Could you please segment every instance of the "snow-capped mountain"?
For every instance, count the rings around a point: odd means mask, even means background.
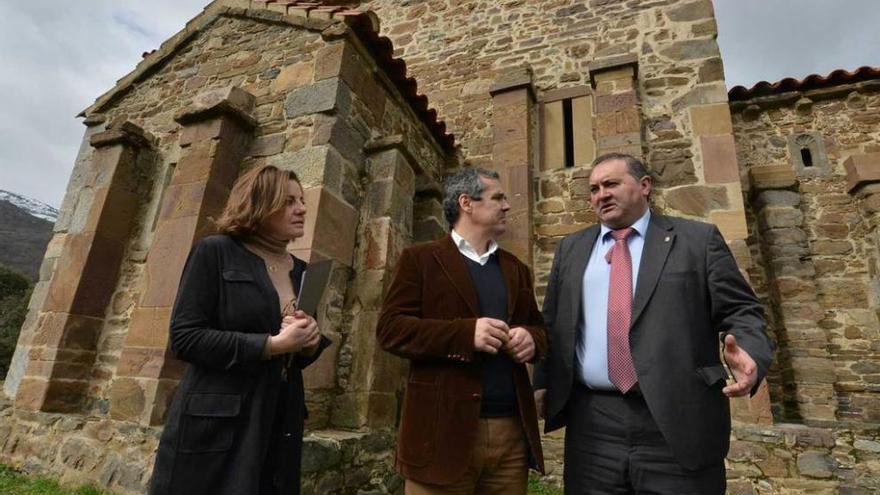
[[[36,200],[21,196],[4,190],[0,190],[0,201],[6,201],[34,216],[54,223],[57,219],[59,212],[56,208]]]

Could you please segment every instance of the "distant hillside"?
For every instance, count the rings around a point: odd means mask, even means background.
[[[55,218],[58,212],[54,208],[39,202],[0,190],[0,263],[18,271],[35,281],[38,279],[39,269],[47,244],[51,237]]]

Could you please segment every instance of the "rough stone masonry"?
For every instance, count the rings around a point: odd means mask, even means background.
[[[121,493],[143,493],[167,405],[183,368],[166,350],[168,318],[182,264],[191,243],[207,233],[239,171],[264,162],[294,168],[303,180],[310,209],[306,236],[291,247],[298,256],[335,259],[331,286],[319,310],[322,328],[337,342],[306,375],[309,418],[304,465],[305,493],[399,493],[401,480],[391,470],[395,426],[406,364],[376,348],[373,332],[383,290],[398,253],[408,245],[445,233],[439,200],[443,177],[458,166],[477,165],[501,171],[512,206],[505,246],[532,266],[541,296],[557,240],[596,221],[588,200],[589,162],[601,152],[622,151],[644,157],[656,178],[655,209],[716,223],[763,302],[780,351],[766,383],[754,399],[733,402],[734,430],[728,464],[730,494],[876,493],[880,488],[880,361],[878,213],[880,209],[880,72],[869,70],[727,92],[710,0],[378,0],[350,2],[216,0],[84,111],[86,132],[4,387],[7,399],[0,404],[0,461],[32,473],[54,474],[69,482],[91,481]],[[546,437],[550,483],[561,481],[561,436]]]

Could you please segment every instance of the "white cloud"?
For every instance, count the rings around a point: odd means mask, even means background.
[[[0,7],[0,104],[4,110],[4,119],[0,120],[0,187],[56,206],[60,205],[84,128],[75,116],[135,67],[144,52],[157,48],[161,42],[179,30],[207,4],[207,0],[155,0],[150,2],[97,0],[68,2],[49,0],[30,0],[26,2],[3,2]]]

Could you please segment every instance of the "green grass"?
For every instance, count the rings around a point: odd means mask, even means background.
[[[76,488],[71,488],[61,487],[57,482],[47,478],[35,478],[29,477],[6,466],[0,465],[0,495],[106,495],[106,492],[90,486],[84,486]]]
[[[530,476],[528,486],[528,495],[562,495],[563,493],[562,489],[542,482],[539,478]]]

